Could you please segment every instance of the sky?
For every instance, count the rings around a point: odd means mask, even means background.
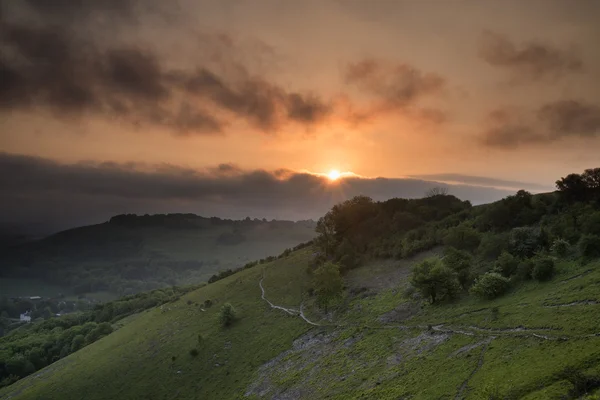
[[[103,0],[0,0],[0,191],[0,223],[46,224],[60,228],[96,222],[123,212],[191,212],[231,217],[316,218],[335,202],[359,193],[377,198],[418,197],[438,182],[450,183],[450,193],[478,204],[499,199],[521,188],[536,192],[552,190],[558,177],[600,165],[600,23],[600,3],[594,0],[464,1],[424,0],[215,1]],[[333,182],[324,175],[333,170],[350,173]]]

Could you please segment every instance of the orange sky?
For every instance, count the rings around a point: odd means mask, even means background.
[[[597,165],[600,161],[600,47],[599,2],[589,1],[424,2],[408,1],[230,1],[210,2],[180,1],[175,8],[156,1],[156,7],[77,10],[79,23],[65,17],[64,9],[41,13],[25,1],[3,3],[3,28],[9,33],[2,55],[9,61],[26,48],[16,27],[37,28],[57,21],[68,26],[72,34],[85,39],[85,44],[68,44],[77,55],[94,48],[93,56],[103,60],[107,52],[125,47],[151,55],[159,67],[159,78],[143,70],[136,77],[158,79],[169,91],[168,98],[157,96],[150,101],[138,82],[130,94],[113,82],[106,83],[103,70],[96,75],[74,68],[65,74],[71,82],[92,86],[96,103],[90,107],[57,106],[51,84],[58,69],[44,70],[50,61],[33,58],[32,76],[42,75],[42,81],[32,79],[31,85],[4,90],[0,112],[0,152],[39,156],[67,163],[82,161],[164,163],[198,169],[231,162],[244,169],[343,170],[366,176],[399,177],[418,174],[455,173],[551,184],[559,175]],[[152,118],[159,108],[176,120],[180,103],[206,110],[223,124],[222,132],[188,129],[183,133],[169,123],[153,123]],[[324,106],[323,116],[291,118],[291,93],[300,93],[305,101],[314,95]],[[188,93],[191,76],[201,68],[208,68],[236,95],[205,85],[193,96]],[[253,113],[262,96],[274,96],[276,121],[266,129]],[[110,101],[123,99],[130,105],[127,112],[119,115],[105,110]],[[175,83],[174,72],[181,72],[186,86]],[[500,119],[489,116],[495,110],[508,110]],[[135,22],[121,15],[128,12],[135,16]],[[149,68],[146,60],[135,68]],[[546,105],[552,114],[540,112]],[[75,57],[73,63],[89,62]],[[63,61],[51,68],[64,68]],[[357,114],[366,118],[357,122]]]

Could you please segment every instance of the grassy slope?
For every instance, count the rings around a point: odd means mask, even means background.
[[[253,373],[259,366],[290,346],[293,339],[308,330],[308,326],[301,320],[270,309],[262,299],[258,283],[262,274],[262,267],[255,267],[202,288],[183,297],[176,302],[145,312],[114,333],[0,392],[1,398],[15,396],[25,399],[105,399],[109,398],[146,399],[206,398],[215,399],[229,399],[244,391],[253,378]],[[306,254],[309,250],[303,250],[290,257],[268,264],[264,284],[272,301],[297,307],[300,303],[301,288],[296,284],[304,278]],[[237,310],[239,319],[231,329],[220,329],[217,319],[218,311],[223,302],[230,302]],[[198,333],[204,335],[206,345],[195,359],[188,351],[196,346]],[[207,298],[216,304],[202,312],[200,306]]]
[[[330,327],[312,328],[301,320],[269,308],[261,299],[258,284],[264,268],[256,267],[195,291],[176,302],[134,318],[118,331],[0,392],[0,397],[24,399],[101,399],[112,398],[135,399],[228,399],[241,397],[251,387],[257,388],[249,398],[271,398],[277,394],[290,397],[347,399],[358,398],[395,399],[409,397],[414,399],[455,398],[482,399],[494,393],[515,398],[538,399],[562,398],[572,386],[559,375],[569,366],[600,374],[600,337],[592,335],[600,331],[598,322],[599,304],[583,304],[560,307],[546,307],[586,300],[600,301],[600,267],[599,263],[582,266],[564,262],[557,276],[549,283],[527,283],[501,299],[485,302],[469,298],[452,304],[433,307],[410,304],[402,290],[403,283],[372,289],[373,295],[346,298],[348,311],[335,317]],[[266,266],[264,284],[269,300],[280,305],[297,307],[308,284],[305,268],[310,249],[306,249]],[[221,330],[215,320],[220,304],[230,301],[239,311],[240,319],[231,329]],[[196,359],[187,353],[196,343],[198,332],[206,336],[206,346]],[[382,321],[379,317],[399,308],[412,310],[413,315]],[[203,313],[196,304],[188,305],[187,300],[199,303],[210,298],[218,303]],[[398,274],[389,267],[375,269],[380,273],[405,279],[406,274]],[[293,340],[308,332],[322,334],[299,344]],[[369,276],[369,267],[364,267],[355,274]],[[491,311],[498,306],[497,318]],[[399,268],[411,268],[405,262]]]

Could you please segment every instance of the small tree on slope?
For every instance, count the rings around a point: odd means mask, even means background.
[[[337,264],[330,262],[326,262],[314,271],[314,278],[315,292],[317,296],[317,302],[319,306],[324,308],[327,312],[327,307],[333,300],[341,295],[342,291],[342,280],[339,267]]]

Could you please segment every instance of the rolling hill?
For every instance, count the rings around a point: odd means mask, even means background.
[[[593,388],[600,373],[600,330],[596,318],[600,301],[600,265],[596,262],[584,265],[568,262],[560,263],[557,276],[549,283],[527,283],[501,299],[490,301],[467,299],[448,305],[427,306],[406,296],[403,292],[412,263],[420,258],[394,263],[374,263],[355,270],[346,278],[348,288],[343,307],[327,317],[315,309],[303,293],[312,284],[305,268],[312,254],[309,248],[258,268],[248,269],[190,293],[173,303],[136,315],[114,333],[0,391],[2,399],[97,399],[116,398],[129,399],[338,398],[424,399],[439,398],[512,398],[545,399],[573,398],[574,382]],[[222,329],[217,320],[219,307],[227,301],[237,309],[238,319],[230,328]],[[261,298],[260,280],[268,300],[275,305],[299,309],[304,299],[305,314],[316,326],[271,306]],[[381,279],[369,281],[363,278],[376,274]],[[206,299],[212,300],[213,307],[203,308]],[[191,356],[190,349],[198,349],[199,355]],[[198,345],[198,335],[202,335],[202,344]]]
[[[534,196],[523,191],[492,204],[476,207],[445,194],[418,200],[394,199],[380,203],[359,196],[336,206],[316,224],[318,235],[310,245],[267,262],[251,265],[235,273],[161,302],[159,306],[109,322],[116,306],[105,305],[94,320],[115,331],[77,350],[83,339],[73,339],[72,353],[0,390],[1,399],[193,399],[197,398],[226,399],[596,399],[600,396],[600,326],[597,319],[600,303],[600,187],[592,179],[589,186],[568,184],[577,180],[570,176],[558,182],[559,192]],[[0,340],[0,348],[13,350],[12,358],[1,361],[6,372],[45,343],[24,342],[17,349],[11,334]],[[48,344],[65,334],[60,328],[46,332]]]
[[[36,281],[43,281],[62,288],[64,292],[77,294],[106,291],[119,295],[124,295],[171,285],[189,284],[207,281],[212,275],[225,270],[238,268],[249,262],[275,255],[302,242],[310,241],[315,235],[313,221],[290,221],[242,220],[238,221],[199,217],[191,214],[171,214],[142,216],[130,215],[116,216],[106,223],[63,231],[41,240],[10,247],[0,254],[0,263],[3,267],[0,273],[1,278],[24,278]],[[27,292],[21,295],[36,295]]]

